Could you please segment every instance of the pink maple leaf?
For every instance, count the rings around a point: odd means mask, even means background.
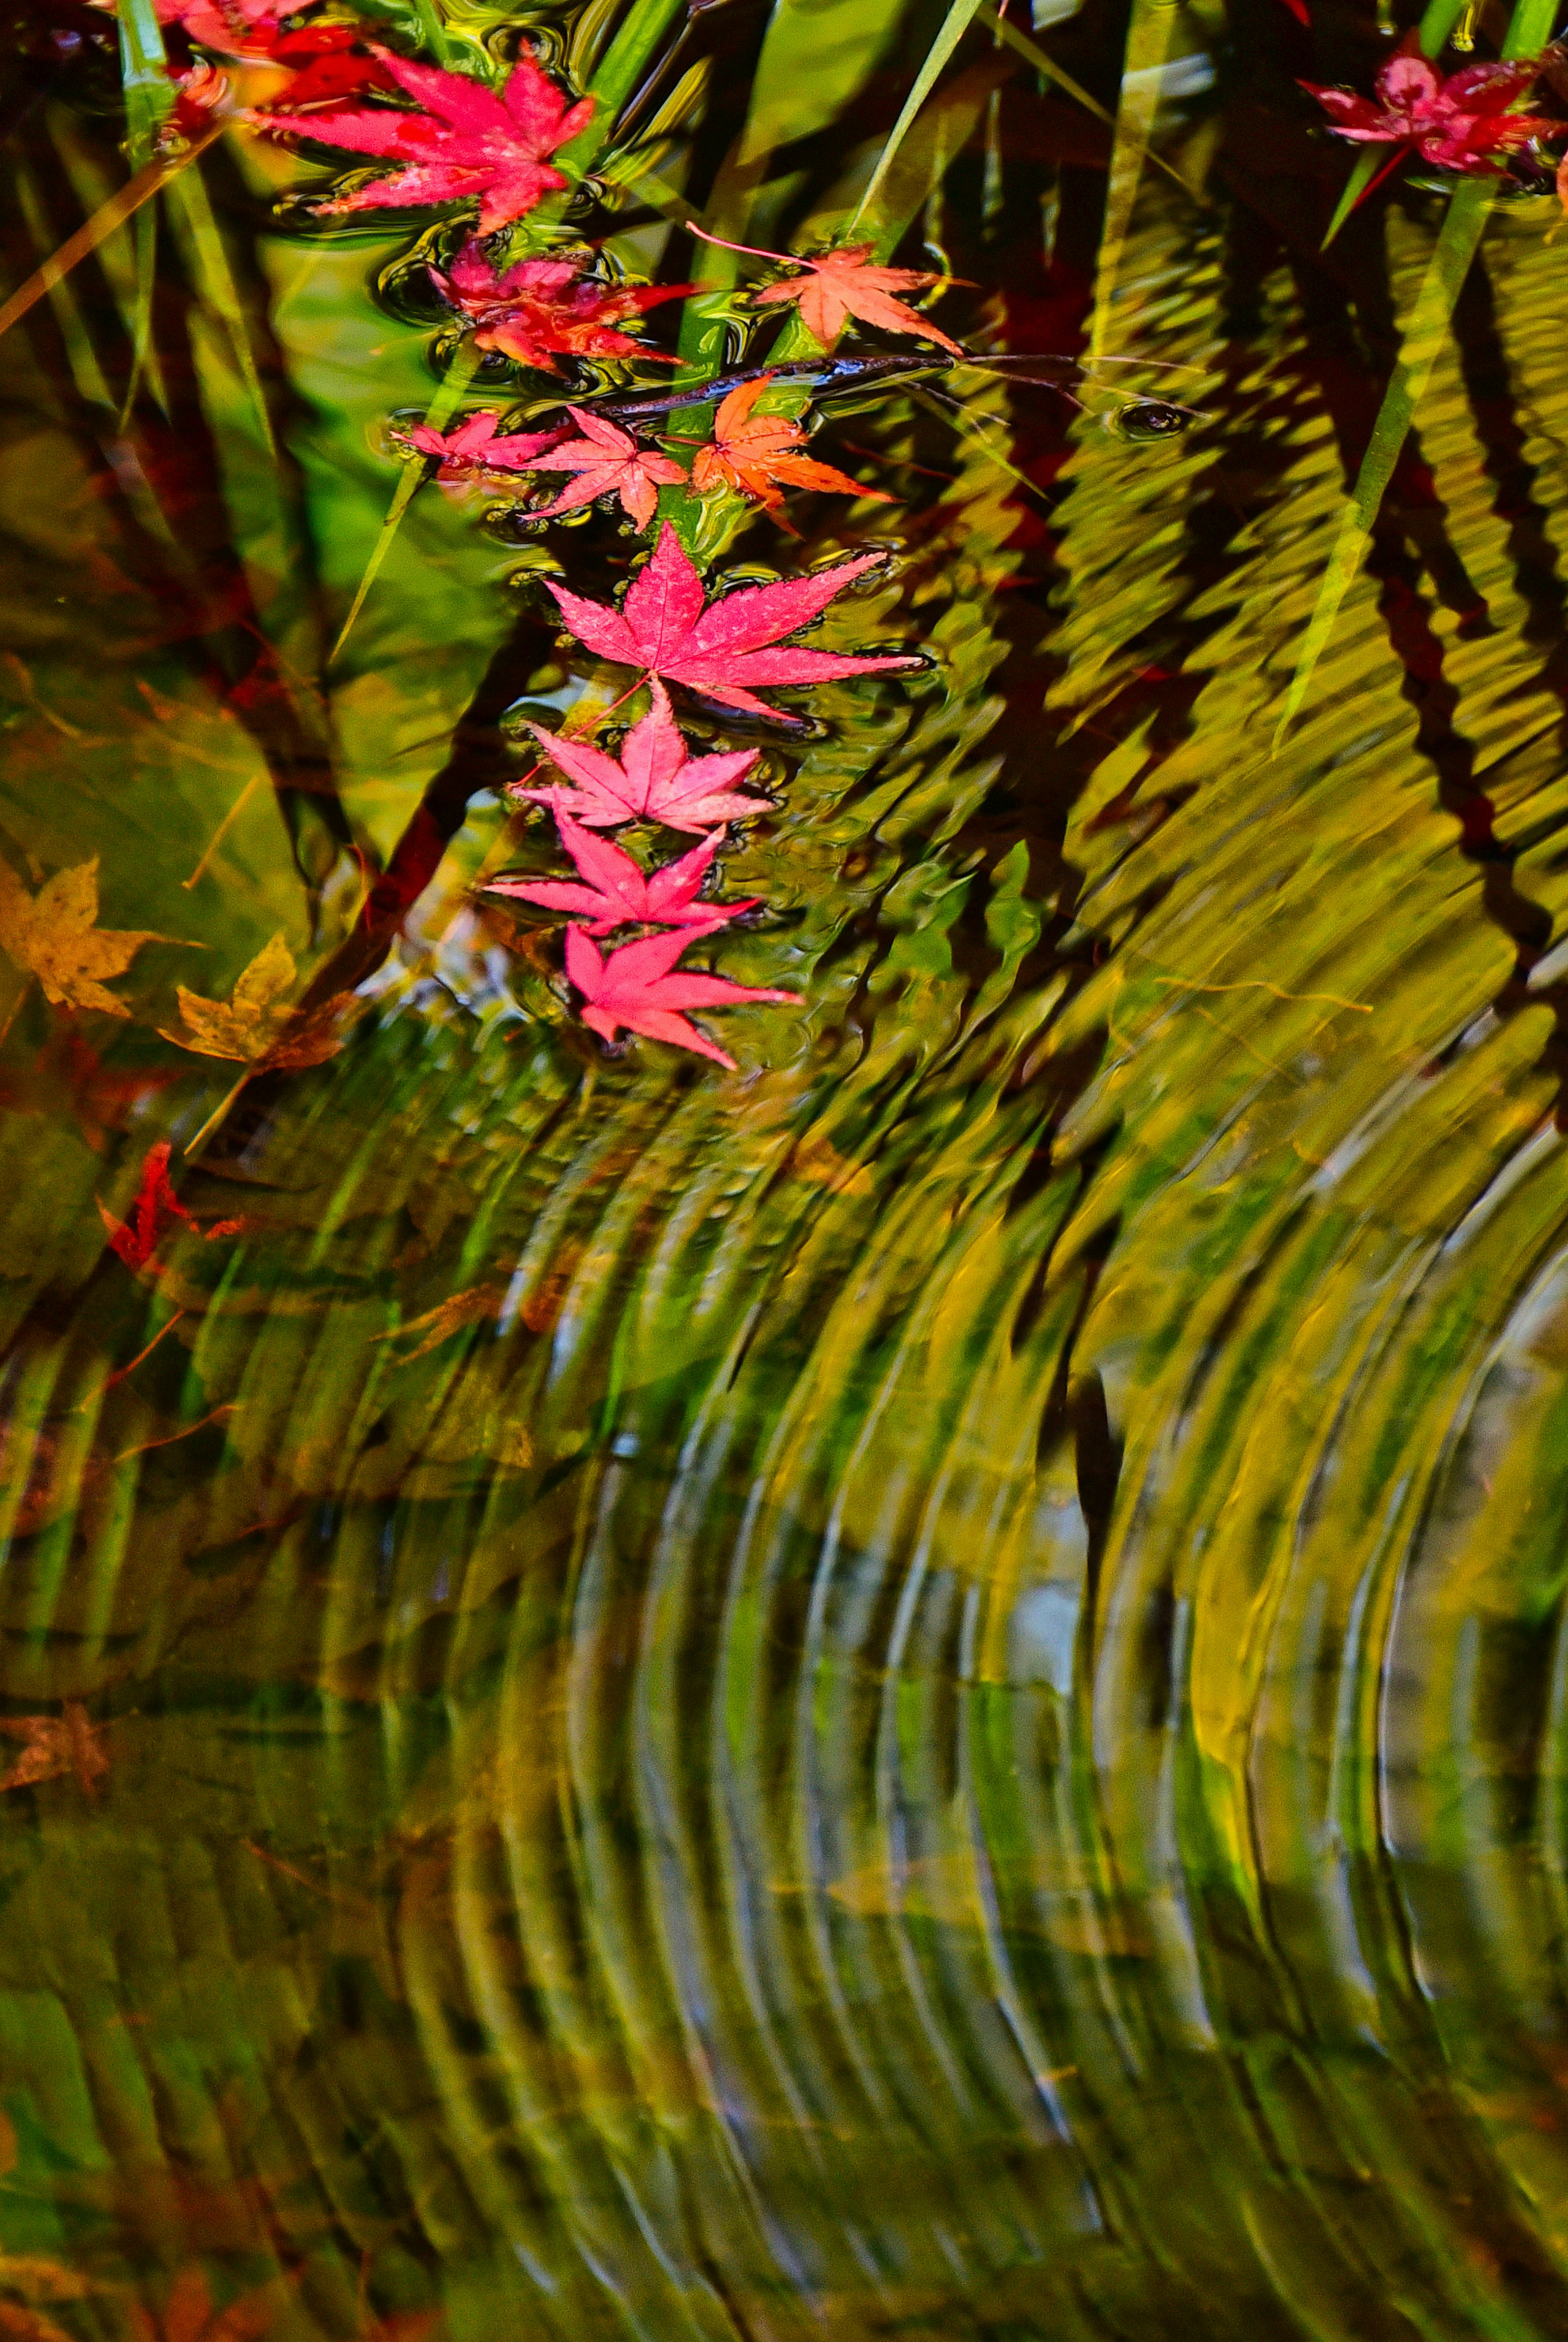
[[[587,917],[587,934],[602,936],[619,925],[632,922],[713,930],[754,906],[758,897],[722,906],[699,899],[701,887],[720,842],[715,835],[677,860],[645,875],[628,854],[582,826],[558,805],[554,812],[561,839],[585,883],[501,880],[484,890]]]
[[[1377,104],[1352,91],[1302,83],[1330,115],[1333,132],[1356,143],[1381,143],[1411,147],[1429,162],[1477,175],[1497,173],[1488,155],[1518,150],[1538,135],[1560,135],[1563,125],[1550,119],[1506,111],[1538,75],[1538,62],[1480,63],[1444,78],[1421,52],[1413,32],[1376,77]]]
[[[250,116],[255,126],[273,132],[295,132],[344,150],[386,157],[403,166],[395,176],[380,178],[352,194],[315,206],[324,215],[479,198],[479,234],[486,236],[531,210],[545,193],[565,187],[567,180],[545,159],[583,128],[593,112],[592,98],[572,105],[524,49],[499,90],[469,76],[407,60],[373,44],[373,52],[401,89],[418,102],[419,111],[386,108],[315,115],[276,109]]]
[[[881,556],[871,553],[805,575],[735,592],[705,606],[703,581],[666,523],[652,556],[631,585],[621,610],[596,604],[546,580],[570,630],[591,649],[608,659],[686,686],[729,707],[785,723],[793,721],[757,698],[750,687],[804,684],[920,666],[914,656],[842,656],[802,648],[769,647],[817,616],[854,579],[878,565]]]
[[[557,445],[563,434],[557,429],[534,434],[497,435],[499,416],[487,410],[470,416],[448,435],[422,424],[393,435],[422,455],[441,459],[437,481],[445,484],[465,480],[478,473],[516,471],[533,468],[541,452]]]
[[[693,758],[673,718],[667,696],[656,679],[651,686],[652,708],[626,736],[620,761],[585,741],[573,740],[531,726],[546,755],[578,785],[574,790],[509,784],[511,793],[567,813],[590,828],[605,828],[641,818],[694,834],[763,810],[760,801],[741,795],[727,786],[749,774],[761,752],[755,749]]]
[[[682,932],[643,939],[602,956],[585,929],[571,926],[565,937],[567,976],[585,999],[582,1020],[611,1042],[622,1027],[698,1053],[734,1071],[734,1061],[700,1033],[681,1011],[754,1001],[799,1004],[800,996],[778,989],[745,986],[712,975],[671,972],[677,957],[694,938]]]
[[[557,356],[641,356],[675,364],[666,354],[649,351],[631,335],[614,329],[621,322],[696,289],[694,285],[607,285],[582,275],[571,260],[525,259],[499,275],[475,241],[470,240],[445,273],[432,269],[432,278],[442,297],[468,322],[480,350],[498,350],[521,364],[558,374]]]
[[[537,469],[573,471],[579,475],[568,484],[551,504],[538,509],[533,517],[544,519],[588,504],[603,494],[614,493],[638,529],[645,528],[654,515],[658,486],[684,482],[687,475],[679,462],[642,447],[634,436],[607,419],[575,406],[567,408],[584,435],[557,446],[553,454],[538,462]]]

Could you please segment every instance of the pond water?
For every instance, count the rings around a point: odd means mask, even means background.
[[[552,918],[474,890],[498,870],[560,873],[546,823],[498,795],[541,726],[624,687],[558,631],[541,548],[603,601],[636,550],[603,512],[548,540],[424,487],[335,663],[327,658],[399,476],[383,427],[429,405],[434,326],[399,292],[418,218],[319,223],[274,198],[325,167],[233,132],[161,196],[149,346],[133,381],[138,230],[125,228],[2,340],[5,933],[59,873],[94,864],[109,1001],[48,997],[48,952],[0,967],[0,1308],[6,1345],[0,1650],[0,2333],[31,2342],[379,2336],[1226,2342],[1525,2342],[1568,2330],[1568,1221],[1561,1151],[1568,896],[1562,241],[1546,195],[1496,203],[1375,530],[1296,705],[1291,690],[1391,364],[1451,196],[1407,174],[1317,251],[1346,170],[1292,77],[1364,82],[1373,11],[1309,36],[1281,0],[1239,7],[1040,9],[1041,39],[1119,121],[1117,135],[974,31],[951,155],[899,259],[963,278],[935,314],[973,349],[1046,355],[1084,404],[995,369],[868,395],[813,444],[895,501],[798,498],[799,545],[759,520],[718,558],[750,581],[873,547],[891,557],[834,606],[814,645],[925,654],[924,668],[826,684],[799,731],[684,704],[707,747],[761,746],[769,801],[729,842],[725,890],[764,906],[701,964],[804,998],[713,1017],[737,1072],[646,1037],[608,1051],[575,1014]],[[801,248],[861,139],[861,184],[944,13],[775,5],[717,45],[708,120],[665,168],[734,240]],[[70,65],[18,43],[6,269],[15,285],[123,176],[114,65],[66,8]],[[192,1053],[178,990],[217,1003],[278,934],[308,1004],[358,987],[330,1056],[274,1072]],[[175,1193],[139,1265],[107,1243],[165,1141]],[[703,251],[652,212],[625,230],[624,266],[699,275]],[[812,71],[876,18],[841,105],[811,116]],[[1189,428],[1148,435],[1130,398],[1190,405]],[[738,196],[731,141],[749,103],[759,156]]]

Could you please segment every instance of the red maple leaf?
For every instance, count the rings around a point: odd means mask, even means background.
[[[473,77],[404,59],[374,44],[373,52],[400,88],[418,102],[420,111],[385,108],[315,116],[277,109],[251,114],[255,126],[275,132],[295,131],[346,151],[385,156],[404,167],[350,194],[315,206],[324,215],[479,198],[479,235],[488,235],[531,210],[545,193],[565,187],[567,179],[545,159],[584,128],[594,109],[590,97],[571,105],[526,49],[521,52],[504,84],[496,89]]]
[[[1548,118],[1506,111],[1538,75],[1538,62],[1485,63],[1463,68],[1444,79],[1421,53],[1413,31],[1375,78],[1378,104],[1351,91],[1302,83],[1331,116],[1333,133],[1356,143],[1382,143],[1412,148],[1429,162],[1476,175],[1496,175],[1498,166],[1486,158],[1493,153],[1516,151],[1535,137],[1561,135],[1564,125]]]
[[[642,447],[634,436],[607,419],[575,406],[567,408],[584,435],[561,445],[535,466],[542,471],[563,470],[578,474],[550,505],[538,508],[532,516],[543,520],[587,504],[603,495],[614,493],[638,529],[645,528],[654,517],[659,485],[683,483],[687,475],[679,462]]]
[[[693,758],[672,716],[668,697],[659,682],[653,682],[651,711],[627,734],[619,760],[584,740],[573,740],[530,726],[545,754],[578,785],[574,790],[508,784],[511,794],[564,811],[588,827],[604,828],[643,818],[694,835],[762,810],[759,801],[735,793],[728,785],[748,775],[761,752],[755,749]]]
[[[1283,0],[1283,3],[1303,26],[1310,28],[1310,19],[1306,0]]]
[[[802,321],[824,346],[833,345],[849,315],[892,332],[925,337],[962,358],[964,348],[923,315],[891,296],[894,291],[924,288],[943,281],[938,273],[881,266],[871,263],[872,243],[854,245],[810,258],[729,243],[694,228],[702,240],[799,268],[804,273],[755,290],[757,306],[796,301]]]
[[[894,500],[882,492],[871,490],[843,473],[800,452],[806,434],[799,422],[784,415],[753,416],[752,409],[774,375],[766,373],[730,392],[716,410],[712,440],[699,447],[693,463],[692,483],[700,492],[726,485],[758,499],[768,511],[780,507],[784,500],[775,482],[885,501]]]
[[[145,1161],[129,1225],[117,1219],[99,1202],[98,1206],[112,1248],[133,1271],[157,1265],[154,1257],[158,1240],[173,1223],[179,1222],[202,1234],[197,1219],[181,1205],[167,1174],[173,1147],[165,1141],[154,1145]],[[237,1232],[245,1224],[239,1218],[218,1222],[204,1233],[208,1240]]]
[[[668,355],[647,350],[634,336],[614,329],[620,322],[697,289],[693,285],[608,285],[581,274],[572,260],[524,260],[499,275],[477,243],[470,240],[445,273],[432,268],[432,278],[443,298],[470,324],[478,349],[499,351],[523,365],[559,374],[556,356],[637,355],[675,364]]]
[[[471,415],[448,435],[422,425],[392,435],[425,455],[441,458],[436,480],[445,484],[466,480],[480,472],[513,472],[533,468],[538,454],[557,445],[563,435],[559,428],[535,434],[497,435],[499,416],[490,410]]]
[[[194,43],[228,55],[262,56],[271,55],[271,44],[283,35],[282,14],[287,12],[288,0],[285,0],[282,13],[274,0],[155,0],[159,23],[178,25]],[[94,5],[109,7],[113,0],[94,0]]]
[[[745,986],[712,975],[670,972],[677,957],[694,938],[680,933],[642,939],[603,957],[584,929],[572,926],[566,932],[565,950],[567,976],[585,999],[582,1020],[611,1042],[622,1027],[686,1048],[734,1071],[734,1061],[692,1026],[681,1011],[754,1001],[799,1004],[800,996],[778,989]]]
[[[839,656],[808,649],[768,647],[815,618],[847,585],[880,562],[880,555],[867,554],[803,576],[737,591],[705,606],[703,581],[666,523],[652,556],[633,582],[621,610],[597,605],[546,580],[570,630],[591,649],[612,661],[683,684],[730,707],[786,723],[792,720],[760,701],[749,687],[804,684],[918,666],[919,657]]]
[[[698,898],[720,840],[716,835],[675,861],[645,875],[631,856],[607,840],[597,838],[557,805],[555,816],[562,841],[585,883],[501,880],[484,890],[585,916],[587,934],[603,936],[620,925],[637,923],[712,930],[754,906],[757,897],[723,906]]]

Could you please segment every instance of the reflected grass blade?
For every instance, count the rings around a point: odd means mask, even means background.
[[[344,625],[329,655],[328,665],[338,659],[389,552],[405,512],[426,476],[428,466],[424,461],[410,461],[398,485]],[[424,417],[426,427],[439,431],[453,415],[478,370],[480,353],[471,340],[457,355]]]
[[[1351,586],[1418,405],[1445,341],[1453,309],[1477,248],[1493,202],[1493,182],[1470,180],[1456,190],[1436,244],[1405,335],[1403,349],[1384,399],[1324,576],[1275,737],[1276,748],[1299,711],[1345,596]]]
[[[169,189],[169,202],[181,210],[197,263],[195,289],[225,326],[264,445],[275,462],[278,452],[252,345],[251,334],[209,195],[199,174],[179,179]]]
[[[1114,129],[1117,117],[1050,56],[1044,47],[999,14],[992,0],[981,0],[977,15],[1004,45],[1024,59],[1105,125]],[[1182,175],[1158,154],[1150,149],[1145,157],[1187,193],[1191,192]]]
[[[1135,8],[1129,26],[1108,182],[1105,215],[1098,264],[1090,353],[1094,358],[1104,355],[1120,271],[1160,100],[1163,72],[1168,61],[1178,12],[1144,0]]]
[[[945,20],[931,47],[886,142],[859,203],[844,233],[846,241],[852,239],[864,215],[873,208],[904,140],[964,35],[977,15],[982,0],[953,0]]]

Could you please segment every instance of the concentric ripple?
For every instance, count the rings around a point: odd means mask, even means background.
[[[199,2261],[218,2299],[262,2293],[279,2334],[386,2332],[439,2307],[455,2337],[874,2337],[1528,2342],[1568,2329],[1568,1243],[1555,944],[1568,904],[1560,643],[1540,618],[1564,516],[1554,440],[1561,261],[1521,207],[1488,246],[1517,440],[1503,485],[1475,463],[1474,383],[1453,360],[1423,415],[1423,450],[1491,627],[1461,632],[1416,570],[1443,519],[1420,514],[1353,593],[1303,724],[1275,730],[1343,493],[1289,285],[1271,281],[1270,369],[1219,339],[1220,255],[1158,197],[1128,264],[1129,335],[1213,374],[1203,427],[1168,447],[1078,430],[1040,544],[978,442],[912,521],[902,577],[855,624],[915,631],[944,663],[927,686],[839,687],[733,883],[784,908],[724,962],[744,981],[796,984],[811,1008],[751,1022],[733,1084],[652,1051],[601,1062],[525,961],[509,974],[462,892],[500,816],[480,803],[353,1047],[239,1123],[189,1200],[250,1217],[233,1246],[182,1241],[152,1302],[106,1259],[87,1280],[11,1256],[10,1551],[0,1589],[9,1715],[83,1700],[114,1757],[96,1805],[62,1777],[5,1806],[0,2244],[77,2272],[84,2337]],[[1430,228],[1393,219],[1399,269],[1419,274]],[[927,426],[904,408],[877,423],[895,454]]]

